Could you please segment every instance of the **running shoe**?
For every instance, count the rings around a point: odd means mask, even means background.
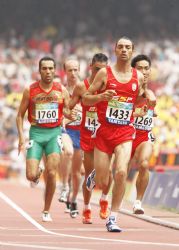
[[[45,210],[42,214],[42,221],[45,222],[51,222],[52,220],[50,213],[46,211]]]
[[[66,213],[70,213],[70,205],[71,205],[69,201],[66,202],[66,207],[64,211]]]
[[[38,184],[39,183],[39,179],[38,179],[34,181],[30,181],[30,186],[31,188],[35,188]]]
[[[100,216],[101,219],[106,219],[107,218],[109,214],[108,205],[108,201],[106,200],[101,200],[100,198],[100,204],[99,202],[100,206],[100,214],[99,212]]]
[[[89,175],[87,178],[86,183],[86,187],[88,191],[92,191],[95,186],[95,180],[94,180],[96,173],[95,168]]]
[[[122,232],[122,229],[119,227],[118,226],[116,222],[116,220],[114,216],[110,216],[107,222],[106,223],[106,227],[108,232]]]
[[[144,214],[144,209],[142,208],[141,201],[140,200],[136,200],[134,203],[133,208],[133,213],[136,214]]]
[[[66,203],[67,202],[67,198],[69,193],[69,190],[66,188],[62,188],[60,196],[58,200],[60,201],[58,202],[62,202]]]
[[[70,208],[70,215],[72,218],[76,218],[79,213],[77,206],[77,203],[76,202],[72,202]]]
[[[83,219],[82,220],[83,224],[92,224],[91,215],[91,210],[90,209],[86,209],[84,210],[83,211]]]

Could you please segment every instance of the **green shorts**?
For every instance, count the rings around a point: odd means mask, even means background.
[[[61,127],[50,128],[46,128],[34,126],[31,126],[29,133],[29,142],[27,146],[27,159],[34,159],[41,160],[43,153],[47,156],[52,153],[61,153],[62,149],[61,134]]]

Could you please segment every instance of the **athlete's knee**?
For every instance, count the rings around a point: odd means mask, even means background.
[[[116,169],[114,175],[114,180],[117,181],[125,180],[127,177],[127,171],[126,171],[122,169]]]
[[[147,171],[149,167],[149,161],[146,159],[144,159],[140,162],[139,171]]]
[[[47,178],[54,179],[56,179],[56,170],[54,169],[50,169],[48,170],[47,171]]]
[[[96,174],[95,181],[97,185],[100,189],[103,189],[107,187],[109,182],[109,175],[100,174]]]
[[[71,160],[73,156],[73,150],[65,149],[64,150],[64,154],[66,158],[67,156],[69,160]]]

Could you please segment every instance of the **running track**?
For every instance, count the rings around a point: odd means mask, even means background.
[[[34,189],[15,183],[11,183],[0,180],[0,250],[21,250],[39,249],[60,250],[79,250],[84,249],[117,250],[158,250],[179,249],[179,231],[158,225],[153,224],[124,214],[119,214],[120,226],[125,230],[121,233],[110,233],[106,231],[105,225],[105,221],[101,220],[98,215],[98,206],[92,206],[93,216],[93,225],[82,225],[81,218],[82,203],[79,202],[80,215],[75,219],[71,219],[69,215],[64,213],[64,204],[58,202],[58,198],[56,193],[53,200],[51,214],[54,222],[46,223],[41,222],[41,212],[43,204],[43,190],[38,188]]]

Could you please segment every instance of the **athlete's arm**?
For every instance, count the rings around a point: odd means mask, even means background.
[[[20,104],[16,119],[16,123],[19,137],[18,152],[18,154],[20,153],[23,148],[24,150],[25,142],[23,132],[23,123],[25,114],[28,108],[29,102],[29,89],[25,89],[23,93],[22,99]]]
[[[63,86],[62,87],[62,91],[63,95],[64,103],[63,113],[66,118],[71,120],[75,120],[75,115],[69,108],[70,97],[68,92],[66,88]]]
[[[148,89],[147,90],[146,88],[145,93],[147,100],[147,105],[150,107],[155,107],[156,105],[156,97],[152,90]]]
[[[82,97],[82,100],[85,105],[90,105],[88,106],[94,105],[102,101],[108,101],[112,98],[115,93],[115,91],[113,90],[106,90],[104,89],[106,88],[107,78],[107,73],[106,68],[103,68],[99,70],[99,71],[96,75],[93,82],[88,89],[84,94]],[[96,94],[97,91],[101,90],[100,91],[104,90],[106,91],[99,94]]]
[[[78,83],[75,87],[73,91],[72,96],[69,102],[69,108],[72,109],[74,108],[77,103],[80,103],[78,102],[82,99],[81,98],[85,92],[86,89],[84,84],[82,83]]]
[[[144,78],[143,74],[139,71],[137,71],[138,78],[139,82],[139,87],[138,96],[142,96],[144,93],[146,88],[146,84],[144,82]]]

